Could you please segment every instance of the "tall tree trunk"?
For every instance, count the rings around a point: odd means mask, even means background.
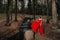
[[[57,25],[57,13],[56,4],[56,0],[52,0],[52,14],[53,24],[56,25]]]
[[[32,13],[31,6],[31,0],[28,0],[28,12],[29,14]]]
[[[34,9],[34,0],[31,1],[32,13],[35,20]]]
[[[10,19],[9,10],[10,0],[8,0],[8,2],[6,8],[6,26],[10,25],[10,21],[9,23]]]
[[[16,8],[15,13],[15,21],[17,21],[17,0],[15,0],[15,10]]]
[[[9,6],[10,10],[10,18],[12,22],[12,16],[13,4],[13,0],[10,0],[10,8]]]
[[[1,8],[1,4],[2,0],[0,0],[0,6]]]
[[[48,0],[47,1],[47,5],[46,3],[47,11],[47,20],[48,18],[48,10],[49,12],[48,7]]]
[[[22,14],[24,10],[24,0],[22,0],[22,6],[21,10],[22,8]]]
[[[33,16],[35,20],[35,16],[37,12],[36,8],[37,0],[32,0],[33,4],[32,2],[33,6],[32,4]]]

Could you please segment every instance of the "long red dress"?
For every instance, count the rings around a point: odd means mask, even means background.
[[[39,32],[41,35],[44,34],[42,24],[42,19],[38,19],[37,21],[32,22],[31,26],[33,31],[36,32]],[[39,30],[40,31],[38,31],[38,30]]]

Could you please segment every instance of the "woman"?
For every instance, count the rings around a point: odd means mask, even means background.
[[[37,32],[39,32],[41,36],[42,35],[44,34],[42,24],[42,19],[43,18],[39,17],[33,22],[32,22],[31,26],[33,31],[36,33]]]

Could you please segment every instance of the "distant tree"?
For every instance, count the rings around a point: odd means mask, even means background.
[[[48,6],[49,12],[48,12],[51,17],[52,13],[52,0],[49,0],[48,2]]]
[[[36,7],[37,9],[36,3],[37,5],[37,0],[32,0],[31,4],[32,2],[32,11],[34,19],[35,19],[36,11],[37,13]]]
[[[31,5],[32,7],[31,0],[28,0],[28,13],[31,14],[32,12],[33,11]]]
[[[12,20],[12,10],[14,9],[13,5],[14,7],[13,2],[13,0],[10,0],[9,9],[10,16],[10,20]]]
[[[3,0],[0,0],[0,4],[2,1]]]
[[[2,6],[2,0],[0,0],[0,10]],[[1,13],[1,9],[0,11]]]
[[[56,4],[56,0],[52,0],[52,14],[53,24],[56,25],[57,25],[57,11]]]
[[[45,0],[41,0],[40,4],[41,8],[40,6],[41,10],[42,16],[44,14],[45,4]],[[48,5],[47,4],[47,6],[48,6]]]
[[[9,10],[10,0],[8,0],[6,8],[6,26],[10,25],[10,19]]]
[[[14,9],[13,6],[13,0],[10,0],[9,10],[10,12],[10,17],[12,21],[12,10]]]
[[[24,0],[19,0],[21,3],[21,10],[20,10],[23,14],[24,10]]]
[[[17,21],[17,0],[15,0],[15,21]]]

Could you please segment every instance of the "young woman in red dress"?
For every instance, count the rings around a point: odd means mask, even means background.
[[[41,36],[42,35],[44,34],[42,24],[42,18],[40,17],[38,17],[38,19],[32,22],[31,27],[32,27],[32,31],[36,33],[37,32],[39,32]]]

